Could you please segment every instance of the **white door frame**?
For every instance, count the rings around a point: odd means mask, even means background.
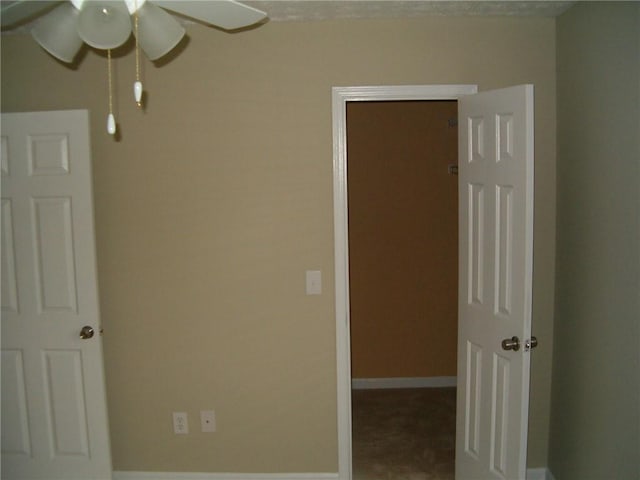
[[[477,85],[410,85],[408,86],[373,86],[333,87],[332,92],[333,132],[333,180],[334,202],[334,250],[337,377],[337,397],[338,471],[340,480],[350,480],[352,473],[351,415],[351,363],[349,301],[349,274],[347,172],[346,106],[348,102],[365,101],[395,101],[456,100],[461,96],[477,93]]]

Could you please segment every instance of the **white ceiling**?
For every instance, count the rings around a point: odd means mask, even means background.
[[[561,14],[576,2],[572,1],[538,0],[505,0],[501,1],[485,0],[447,0],[443,1],[419,0],[239,0],[240,2],[267,12],[269,22],[300,21],[316,21],[334,19],[399,18],[433,16],[527,16],[552,17]],[[29,22],[15,28],[11,28],[1,33],[5,34],[29,32],[33,24]],[[190,23],[186,18],[178,18],[185,23]],[[6,0],[0,0],[4,3],[13,3]]]
[[[510,0],[502,1],[466,0],[431,1],[425,0],[242,0],[243,3],[267,12],[270,21],[307,21],[333,19],[377,18],[402,18],[435,15],[496,16],[538,16],[551,17],[559,15],[570,7],[575,1],[528,0],[530,1]]]

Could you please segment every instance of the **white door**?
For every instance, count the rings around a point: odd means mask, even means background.
[[[3,114],[1,129],[2,202],[1,206],[2,242],[2,352],[1,356],[2,370],[2,479],[111,479],[111,468],[97,291],[88,113],[84,110]],[[82,340],[80,333],[85,325],[94,329],[94,336]]]
[[[459,98],[459,311],[457,430],[456,437],[456,479],[525,479],[526,465],[530,360],[533,234],[533,85],[523,85]]]

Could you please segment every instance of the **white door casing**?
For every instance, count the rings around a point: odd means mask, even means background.
[[[17,113],[2,114],[1,166],[2,170],[2,453],[2,476],[8,479],[111,479],[111,466],[97,288],[88,112],[72,111]],[[95,333],[92,338],[82,340],[78,334],[84,325],[93,327]]]
[[[346,108],[348,102],[371,101],[412,101],[435,100],[455,100],[478,91],[476,85],[407,85],[405,86],[375,86],[333,87],[332,93],[333,129],[333,164],[335,287],[336,338],[338,433],[338,471],[340,480],[351,479],[352,469],[351,420],[351,378],[349,298],[349,275],[348,224]]]
[[[353,101],[418,100],[473,99],[477,90],[476,85],[435,85],[421,86],[334,87],[332,100],[333,114],[333,147],[335,279],[338,422],[338,443],[339,479],[351,479],[351,401],[348,234],[346,116],[346,103]],[[527,106],[517,114],[504,104],[497,105],[498,133],[509,132],[499,138],[505,143],[499,146],[520,163],[520,174],[524,173],[524,193],[506,188],[497,189],[499,201],[503,208],[501,217],[519,221],[509,226],[513,236],[506,238],[501,230],[497,237],[510,243],[498,245],[498,253],[503,271],[507,258],[514,266],[520,255],[524,256],[521,266],[512,271],[511,282],[514,275],[522,275],[519,293],[513,284],[510,290],[498,290],[497,305],[504,304],[507,294],[512,295],[509,306],[514,313],[519,307],[515,302],[516,297],[521,297],[521,324],[503,335],[508,338],[519,333],[521,344],[530,337],[531,311],[533,218],[533,86],[523,86],[503,90],[506,96],[514,95]],[[458,479],[475,478],[523,478],[526,463],[529,373],[529,354],[523,354],[522,349],[517,352],[502,352],[496,355],[497,365],[503,372],[509,363],[511,371],[519,371],[521,383],[516,385],[497,384],[507,396],[501,397],[503,406],[507,402],[511,416],[507,421],[516,426],[504,428],[497,422],[501,417],[478,418],[477,425],[481,426],[493,424],[493,433],[508,432],[509,437],[500,437],[511,447],[500,451],[491,450],[493,457],[501,462],[492,476],[487,476],[488,467],[477,461],[456,467]],[[516,210],[509,210],[504,207],[514,207],[515,195],[524,195],[527,202],[520,219],[513,215]],[[460,392],[467,384],[458,373],[458,400],[464,399]],[[512,476],[512,458],[505,456],[507,452],[516,457],[517,473]],[[509,143],[510,140],[519,140],[526,131],[526,145]],[[484,131],[482,147],[488,152],[487,139],[490,130]],[[506,256],[500,250],[504,245],[513,248]],[[459,120],[459,139],[464,133],[464,123]],[[503,338],[501,331],[492,342],[493,346]],[[460,241],[466,251],[469,247],[460,233]],[[500,179],[499,186],[508,188],[511,184]],[[457,443],[465,438],[457,428]],[[458,351],[467,351],[460,348],[460,341],[466,344],[464,337],[460,337]],[[510,377],[503,375],[496,378],[501,381]],[[516,133],[514,126],[525,126]],[[495,404],[500,405],[498,397],[494,394]],[[524,238],[515,235],[517,228]],[[460,257],[459,266],[465,264]],[[526,152],[520,157],[521,148]],[[486,456],[485,448],[479,449]],[[495,94],[487,92],[488,98]],[[466,293],[459,298],[468,298]],[[486,252],[488,239],[484,244]],[[457,452],[457,462],[461,459]]]
[[[456,476],[457,480],[478,479],[525,479],[529,388],[530,352],[525,344],[531,337],[533,230],[533,85],[522,85],[461,98],[458,103],[459,139],[459,286],[458,373],[456,436]],[[520,350],[504,350],[500,341],[517,336],[520,343]]]

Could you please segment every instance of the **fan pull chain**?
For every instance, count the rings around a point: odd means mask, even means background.
[[[115,119],[113,113],[113,99],[112,76],[112,68],[111,53],[111,49],[107,49],[108,63],[108,94],[109,112],[107,122],[107,130],[110,135],[114,135],[116,131],[116,126]]]
[[[140,79],[140,67],[139,42],[138,38],[139,34],[138,20],[139,22],[138,13],[137,0],[134,0],[134,25],[135,47],[136,76],[136,80],[134,84],[134,95],[137,107],[142,109],[142,98],[143,88],[142,83]]]

